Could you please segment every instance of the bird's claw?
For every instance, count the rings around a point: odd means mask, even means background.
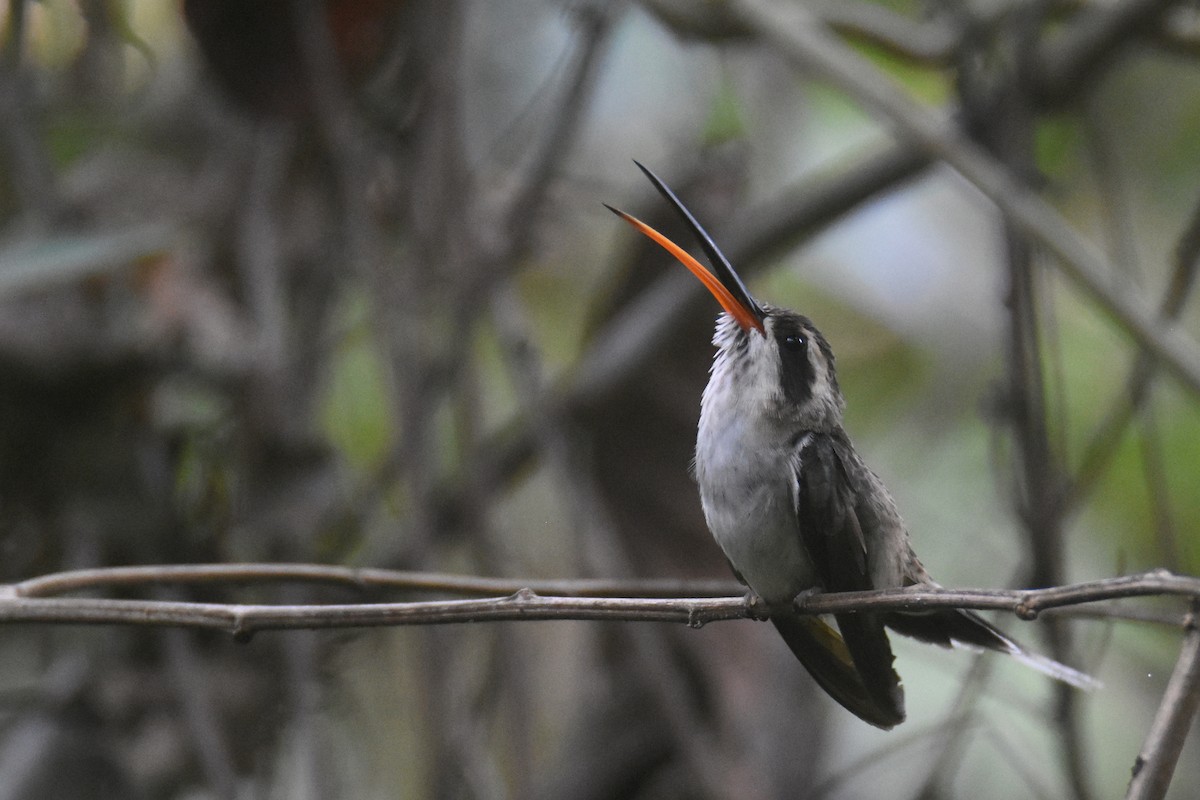
[[[747,589],[744,599],[746,605],[749,610],[752,617],[759,621],[765,621],[770,619],[773,611],[772,605],[765,600],[751,589]]]
[[[795,606],[792,602],[782,603],[771,603],[764,599],[752,590],[748,590],[745,595],[745,602],[753,618],[760,621],[766,621],[776,616],[788,616],[794,614]]]
[[[804,590],[797,595],[790,604],[793,610],[799,609],[803,609],[809,599],[822,594],[822,588],[815,586]]]

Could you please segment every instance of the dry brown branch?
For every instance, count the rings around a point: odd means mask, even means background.
[[[261,630],[342,628],[526,620],[588,620],[674,622],[696,627],[720,620],[764,617],[764,609],[746,597],[700,595],[717,587],[710,583],[675,582],[675,589],[700,589],[688,597],[613,597],[614,588],[664,588],[655,582],[529,581],[337,568],[310,564],[172,566],[100,569],[50,575],[0,587],[0,623],[101,624],[215,629],[244,637]],[[1046,610],[1130,597],[1168,595],[1200,597],[1200,578],[1157,571],[1035,590],[948,589],[932,587],[815,595],[797,602],[799,613],[819,614],[866,610],[916,610],[939,607],[1004,610],[1030,621]],[[283,580],[494,595],[480,599],[312,605],[237,604],[45,596],[55,593],[102,586],[228,582],[259,583]],[[556,591],[561,594],[542,594],[530,587]]]
[[[1132,800],[1146,800],[1165,796],[1192,722],[1200,708],[1200,625],[1196,615],[1200,610],[1200,602],[1194,602],[1181,652],[1169,681],[1153,723],[1133,770],[1133,775],[1126,797]]]
[[[90,589],[173,584],[263,584],[281,582],[334,585],[359,590],[383,590],[438,593],[461,596],[492,597],[512,594],[526,588],[543,595],[589,597],[637,596],[662,598],[683,596],[725,596],[739,593],[738,584],[731,580],[706,581],[666,579],[611,580],[607,579],[521,579],[493,578],[442,573],[347,567],[316,564],[243,563],[238,564],[154,565],[74,570],[45,575],[0,588],[0,597],[46,597]]]

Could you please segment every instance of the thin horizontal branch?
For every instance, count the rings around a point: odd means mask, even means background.
[[[704,597],[736,595],[740,586],[733,580],[636,579],[630,580],[594,579],[527,579],[495,578],[454,574],[297,563],[257,563],[217,564],[154,565],[85,569],[59,572],[0,587],[0,597],[45,597],[83,590],[120,586],[210,584],[259,584],[277,582],[324,584],[359,590],[385,590],[421,592],[480,597],[504,596],[528,589],[538,594],[568,597],[651,597],[655,598],[689,596]]]
[[[526,588],[507,597],[483,599],[317,605],[261,605],[91,598],[0,598],[0,623],[82,624],[196,628],[225,631],[240,639],[265,630],[351,628],[532,620],[590,620],[676,622],[698,627],[712,621],[751,617],[754,612],[743,597],[681,599],[580,597],[543,597]]]
[[[743,596],[662,598],[579,596],[584,591],[607,591],[636,582],[564,581],[520,581],[373,570],[353,570],[315,565],[264,565],[260,564],[114,568],[63,573],[0,587],[0,623],[101,624],[197,628],[225,631],[241,639],[261,630],[343,628],[530,620],[591,620],[671,622],[697,627],[720,620],[763,617],[765,609]],[[867,610],[913,610],[942,607],[1008,610],[1028,620],[1043,610],[1136,596],[1179,595],[1200,598],[1200,579],[1161,571],[1038,590],[952,590],[932,587],[810,596],[798,604],[799,613],[826,613]],[[305,580],[348,585],[480,593],[486,585],[496,589],[523,587],[505,596],[479,599],[316,605],[260,605],[38,596],[57,591],[135,584],[236,582],[259,583],[281,580]],[[531,585],[571,592],[574,596],[542,596]],[[693,588],[692,582],[675,582],[675,588]],[[644,589],[657,584],[638,582]]]
[[[1200,593],[1200,578],[1173,574],[1166,570],[1152,570],[1139,574],[1034,590],[958,590],[930,587],[916,587],[908,589],[866,592],[851,592],[811,596],[796,604],[803,612],[820,614],[847,611],[882,610],[915,610],[938,607],[951,607],[1010,611],[1023,619],[1032,620],[1046,610],[1102,601],[1141,596],[1170,595],[1198,597]]]

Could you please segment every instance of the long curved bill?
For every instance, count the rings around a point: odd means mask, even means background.
[[[672,204],[699,240],[714,270],[710,271],[689,254],[665,236],[640,220],[605,203],[604,206],[665,249],[693,273],[715,297],[725,311],[729,313],[744,330],[754,329],[763,334],[765,313],[748,292],[740,278],[707,233],[690,212],[667,186],[645,166],[635,161],[637,165],[666,199]]]

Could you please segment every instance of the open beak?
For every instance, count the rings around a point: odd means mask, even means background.
[[[693,273],[716,298],[724,310],[732,316],[743,330],[755,329],[763,334],[765,313],[748,292],[742,281],[708,234],[666,184],[639,162],[635,161],[637,165],[666,199],[673,205],[699,240],[701,245],[713,267],[713,272],[706,268],[689,254],[661,233],[632,216],[605,204],[607,208],[665,249]]]

